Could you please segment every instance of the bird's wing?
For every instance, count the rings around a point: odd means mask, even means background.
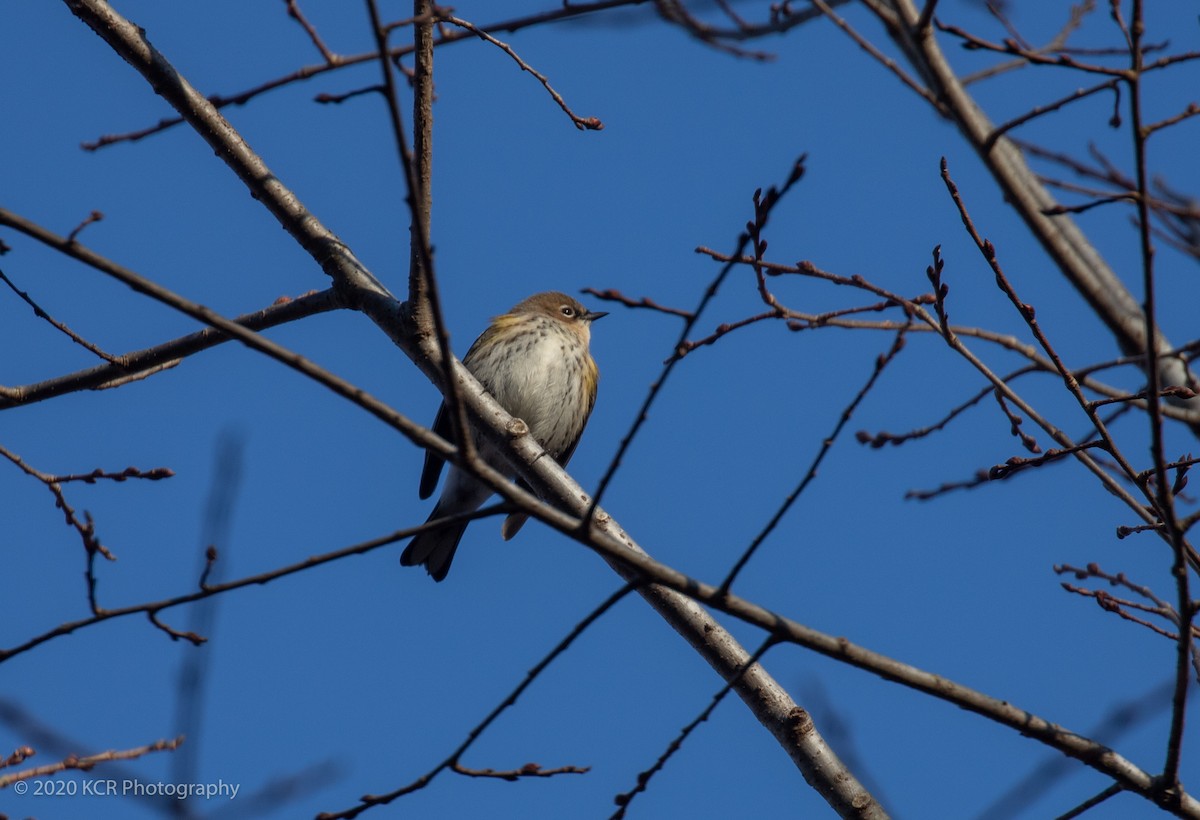
[[[419,498],[428,499],[436,488],[444,463],[444,459],[432,451],[426,450],[424,463],[419,486]],[[448,411],[444,401],[440,406],[432,428],[433,432],[445,439],[450,440],[451,432],[451,425]]]
[[[585,429],[595,403],[596,394],[594,391],[584,410],[583,417],[583,422],[580,426],[578,434],[574,438],[556,459],[560,466],[566,467],[574,452],[582,436],[583,430]]]

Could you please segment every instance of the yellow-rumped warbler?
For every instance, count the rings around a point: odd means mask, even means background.
[[[559,292],[544,292],[529,297],[494,319],[469,350],[462,362],[510,415],[522,419],[545,451],[561,465],[566,465],[578,443],[596,399],[599,372],[589,350],[590,324],[608,313],[589,311],[574,298]],[[468,522],[464,520],[418,534],[401,554],[402,566],[424,565],[435,581],[444,580]],[[428,520],[477,510],[493,491],[467,473],[452,465],[442,494]],[[428,498],[435,489],[444,461],[432,452],[426,453],[419,489],[420,499]],[[475,434],[478,453],[493,467],[511,477],[515,474],[504,458]],[[502,523],[502,537],[507,541],[521,528],[527,516],[514,512]],[[441,437],[450,438],[451,426],[445,403],[439,409],[433,428]]]

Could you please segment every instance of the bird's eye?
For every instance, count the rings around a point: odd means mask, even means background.
[[[561,312],[564,316],[569,318],[575,316],[575,310],[571,306],[567,305],[563,305],[561,308]]]

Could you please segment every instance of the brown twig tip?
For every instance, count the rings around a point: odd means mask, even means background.
[[[868,445],[874,449],[878,449],[888,444],[898,445],[903,441],[903,437],[893,435],[886,431],[881,431],[875,434],[872,434],[864,430],[860,430],[855,433],[855,439],[861,444]]]
[[[948,313],[945,307],[945,300],[949,291],[948,285],[943,282],[941,277],[944,269],[944,261],[940,254],[941,245],[936,245],[932,252],[933,264],[926,269],[927,277],[934,287],[933,302],[939,321],[939,325],[943,335],[948,339],[950,332]]]
[[[1037,454],[1042,452],[1040,446],[1034,438],[1022,430],[1023,418],[1011,409],[999,389],[994,389],[993,395],[997,403],[1010,422],[1010,432],[1014,437],[1018,437],[1027,451]],[[1010,459],[1008,463],[1013,464],[1014,460]],[[993,468],[993,472],[998,468]]]
[[[1156,524],[1154,525],[1145,525],[1133,526],[1121,525],[1116,528],[1116,537],[1120,540],[1137,533],[1149,531],[1156,531],[1161,529],[1161,525]]]
[[[1027,458],[1014,456],[1008,459],[1005,464],[992,467],[988,472],[988,480],[1002,480],[1008,478],[1015,473],[1026,468],[1035,468],[1063,458],[1068,455],[1085,450],[1095,448],[1104,449],[1104,443],[1100,441],[1093,441],[1070,447],[1049,449],[1042,455],[1032,458]],[[1031,452],[1040,452],[1040,449],[1036,449]]]
[[[1180,495],[1186,487],[1189,479],[1187,474],[1190,468],[1190,464],[1183,464],[1176,468],[1176,476],[1173,483],[1172,490],[1172,495]],[[1189,461],[1191,458],[1190,453],[1186,457]]]
[[[86,474],[55,476],[54,480],[60,483],[75,481],[80,481],[87,484],[94,484],[100,479],[104,479],[121,482],[131,478],[136,478],[156,481],[176,476],[174,471],[169,468],[156,468],[144,470],[131,466],[119,472],[107,472],[98,468]]]
[[[66,239],[67,243],[74,243],[78,235],[90,224],[103,220],[104,216],[103,213],[97,210],[93,210],[84,220],[71,230]]]
[[[209,579],[218,559],[218,552],[215,545],[209,545],[206,550],[205,555],[206,563],[199,579],[199,588],[203,591],[209,590]]]
[[[615,289],[598,290],[594,288],[583,288],[582,292],[603,300],[617,302],[629,308],[644,308],[670,315],[678,316],[685,319],[692,319],[695,314],[686,310],[662,305],[647,297],[637,299],[627,296]]]
[[[19,747],[7,758],[0,762],[0,768],[8,767],[18,765],[25,760],[35,755],[36,751],[28,745]]]
[[[191,631],[178,630],[163,622],[158,617],[158,609],[152,609],[147,611],[147,615],[152,624],[170,636],[172,640],[186,640],[194,646],[199,646],[208,641],[207,638],[199,635]]]
[[[807,153],[802,153],[795,161],[791,172],[785,183],[785,187],[790,187],[801,179],[806,171]]]
[[[349,100],[366,94],[377,93],[386,94],[386,90],[384,86],[379,84],[374,84],[337,94],[324,92],[314,95],[314,102],[321,104],[340,104]]]

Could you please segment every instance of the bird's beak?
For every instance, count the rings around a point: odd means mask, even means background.
[[[590,311],[586,314],[586,318],[588,322],[592,322],[602,318],[608,315],[608,312],[602,312]]]

